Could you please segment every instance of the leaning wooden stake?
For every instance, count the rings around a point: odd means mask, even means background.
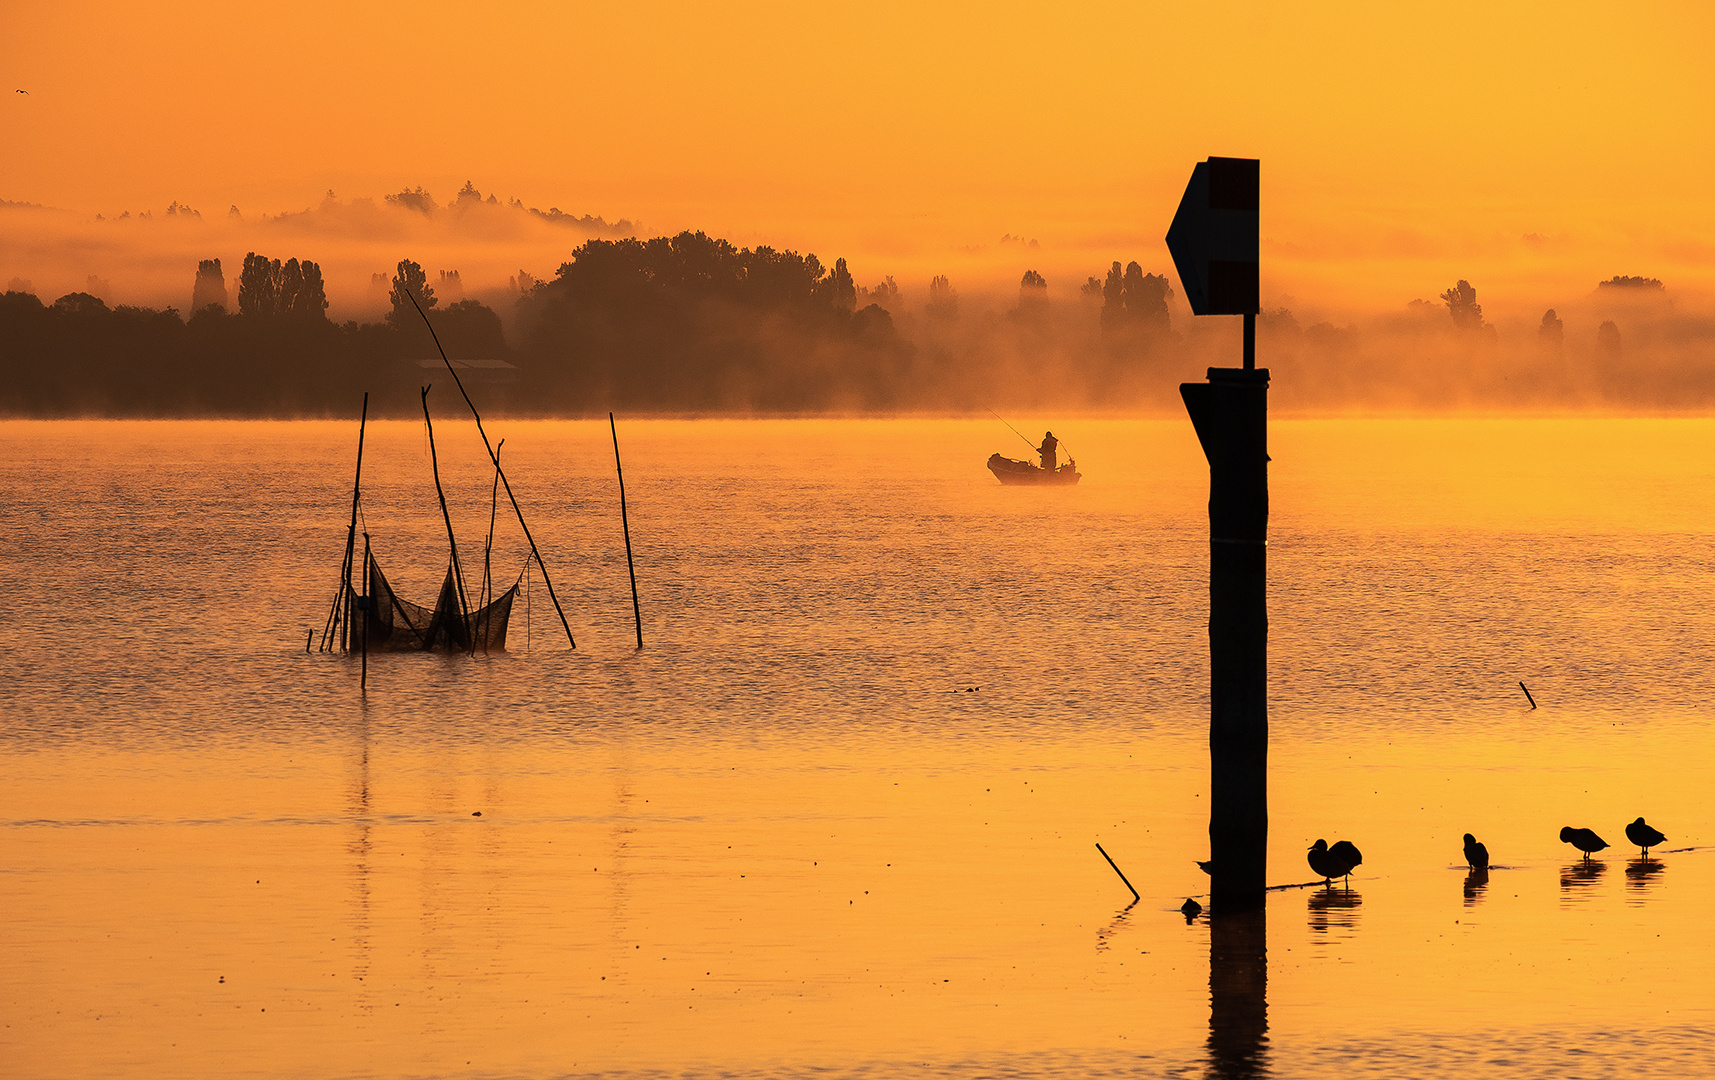
[[[1534,711],[1537,707],[1533,697],[1528,689],[1521,680],[1518,685],[1525,694],[1531,706]]]
[[[349,643],[349,611],[345,609],[348,603],[361,479],[361,468],[366,422],[368,393],[365,391],[360,422],[360,434],[353,494],[351,521],[348,527],[348,543],[342,565],[342,584],[329,615],[323,637],[323,650],[328,647],[330,635],[336,623],[341,629],[341,651],[347,650]]]
[[[446,365],[476,421],[476,425],[499,475],[502,484],[508,492],[509,499],[543,576],[545,584],[567,635],[569,644],[575,649],[576,645],[562,608],[552,585],[551,579],[507,479],[499,464],[498,456],[483,427],[480,415],[464,388],[462,383],[417,299],[409,290],[404,290],[423,319]]]
[[[1096,847],[1133,895],[1135,902],[1141,899],[1139,894],[1116,864],[1101,845],[1097,842]]]
[[[617,440],[617,433],[614,414],[610,411],[610,429],[612,433],[621,501],[622,521],[634,607],[634,618],[636,630],[637,649],[643,649],[643,637],[641,631],[640,607],[632,549],[629,533],[622,465]]]
[[[452,565],[460,608],[461,625],[468,635],[469,629],[469,605],[465,590],[464,581],[453,530],[438,471],[438,465],[430,416],[427,405],[427,394],[431,387],[425,385],[421,391],[423,408],[431,453],[431,464],[444,521],[448,534]],[[449,644],[454,640],[449,632]]]

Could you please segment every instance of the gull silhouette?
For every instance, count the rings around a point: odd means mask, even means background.
[[[1641,815],[1636,820],[1625,827],[1625,832],[1628,839],[1642,849],[1642,856],[1647,859],[1649,848],[1656,846],[1666,841],[1666,837],[1656,829],[1648,825]]]
[[[1474,871],[1481,870],[1487,870],[1489,866],[1489,855],[1485,846],[1474,838],[1473,834],[1467,833],[1463,835],[1464,852],[1469,868]]]
[[[1559,835],[1562,842],[1570,843],[1584,854],[1584,858],[1588,859],[1590,854],[1602,850],[1610,845],[1590,829],[1581,828],[1563,827]]]

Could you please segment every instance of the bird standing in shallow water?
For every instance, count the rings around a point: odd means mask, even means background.
[[[1584,857],[1588,859],[1590,854],[1610,846],[1592,830],[1583,828],[1562,827],[1559,835],[1562,842],[1569,843],[1584,853]]]
[[[1666,837],[1656,829],[1647,824],[1642,816],[1626,826],[1625,831],[1627,838],[1642,849],[1642,857],[1647,858],[1649,848],[1656,846],[1666,841]]]
[[[1489,869],[1489,855],[1485,846],[1474,838],[1473,834],[1467,833],[1463,836],[1464,853],[1469,867],[1472,871]]]
[[[1336,877],[1349,877],[1351,870],[1362,863],[1362,856],[1358,849],[1348,841],[1338,841],[1331,847],[1320,837],[1308,851],[1307,860],[1312,870],[1328,881]]]

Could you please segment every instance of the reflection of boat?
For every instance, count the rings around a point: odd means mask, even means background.
[[[1051,472],[1029,462],[1006,458],[996,452],[987,460],[987,467],[1003,485],[1075,485],[1082,476],[1076,469],[1075,462],[1069,461]]]

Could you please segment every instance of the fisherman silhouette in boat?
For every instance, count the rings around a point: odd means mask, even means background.
[[[1024,461],[1006,458],[998,453],[992,454],[987,463],[989,469],[1003,485],[1057,484],[1066,485],[1076,484],[1081,477],[1072,458],[1063,465],[1058,465],[1058,452],[1059,442],[1050,431],[1046,431],[1040,447],[1033,447],[1040,456],[1040,466]]]

